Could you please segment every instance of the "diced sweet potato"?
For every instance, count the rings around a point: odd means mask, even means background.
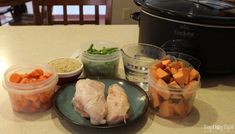
[[[156,75],[157,75],[161,78],[167,77],[169,74],[162,69],[160,68],[159,67],[156,71]]]
[[[176,81],[173,81],[169,83],[169,87],[179,89],[181,88]]]
[[[186,116],[187,112],[184,104],[183,101],[180,101],[176,104],[174,104],[174,113],[175,113],[181,117],[182,117]]]
[[[177,72],[177,73],[173,75],[174,80],[181,86],[185,85],[184,84],[184,74],[181,72]]]
[[[156,83],[158,87],[159,87],[164,90],[169,90],[168,84],[164,81],[164,80],[160,79],[156,81],[158,82]]]
[[[176,68],[172,67],[171,66],[170,71],[172,75],[176,74],[178,70]]]
[[[157,73],[156,70],[150,70],[150,74],[154,81],[156,81],[160,79],[160,78]]]
[[[164,71],[170,75],[171,73],[172,75],[170,68],[171,67],[166,67],[165,66]]]
[[[195,92],[192,90],[196,90],[199,86],[199,82],[197,81],[191,81],[189,84],[184,87],[183,97],[186,99],[188,99],[192,97],[192,96]]]
[[[152,98],[151,102],[152,106],[155,110],[158,110],[158,114],[161,116],[166,117],[184,117],[191,111],[193,103],[192,100],[194,99],[196,87],[197,89],[200,83],[199,80],[199,73],[185,62],[180,60],[176,61],[171,61],[171,59],[164,59],[159,63],[160,62],[156,63],[158,65],[155,65],[151,66],[150,71],[150,76],[152,84],[150,82],[149,90]],[[153,86],[154,88],[151,87]]]
[[[164,59],[166,60],[162,60],[162,64],[166,66],[171,63],[171,60],[169,59]]]
[[[160,105],[159,110],[159,115],[165,117],[171,117],[172,116],[174,111],[173,112],[174,108],[173,110],[173,103],[172,105],[169,101],[165,101]]]
[[[186,103],[185,104],[185,108],[186,114],[190,113],[193,107],[193,103],[192,105],[193,102],[188,102]]]
[[[185,67],[185,64],[181,61],[175,61],[170,64],[168,65],[172,68],[175,68],[177,70],[183,67]]]
[[[181,100],[182,98],[182,96],[177,94],[172,94],[170,98],[171,99],[177,100]]]
[[[199,72],[195,69],[193,68],[190,72],[189,81],[196,80],[197,80],[199,76]]]
[[[158,94],[154,88],[150,87],[149,91],[152,98],[152,104],[153,108],[157,108],[160,104],[160,99],[158,95]]]
[[[163,98],[165,99],[163,100],[168,100],[170,97],[170,91],[168,90],[159,90],[157,91],[159,95]]]
[[[177,83],[182,87],[187,84],[188,84],[189,80],[190,70],[189,68],[183,67],[184,68],[180,68],[177,73],[173,75],[174,78]]]
[[[170,98],[170,94],[168,85],[164,80],[160,79],[159,79],[156,84],[157,84],[158,87],[162,89],[160,90],[158,90],[158,94],[164,98],[166,100]]]
[[[162,63],[162,62],[159,61],[154,65],[155,69],[160,68],[162,68],[163,70],[164,66]]]

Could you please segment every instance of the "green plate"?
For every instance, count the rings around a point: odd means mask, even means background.
[[[95,79],[100,81],[104,83],[106,88],[105,91],[105,95],[107,95],[107,88],[112,84],[117,83],[121,85],[125,90],[127,95],[128,95],[128,99],[130,104],[129,117],[125,124],[124,122],[112,125],[105,124],[103,125],[91,125],[90,120],[85,118],[81,117],[79,113],[75,111],[71,101],[74,95],[75,91],[75,82],[73,83],[62,86],[59,90],[55,95],[54,101],[54,105],[57,113],[64,119],[76,125],[88,127],[99,128],[110,128],[117,127],[129,124],[135,121],[146,113],[149,104],[148,97],[145,91],[136,85],[128,81],[121,79],[111,78],[105,78],[95,77],[89,79]]]

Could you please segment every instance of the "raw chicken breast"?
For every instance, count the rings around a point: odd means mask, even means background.
[[[74,106],[76,111],[77,111],[84,117],[89,117],[90,119],[91,124],[97,125],[101,124],[105,124],[106,122],[105,118],[107,114],[107,106],[104,94],[105,85],[101,82],[95,80],[85,79],[81,79],[83,80],[79,80],[76,84],[76,91],[74,96],[72,102]]]
[[[126,94],[124,89],[120,86],[118,84],[114,84],[110,86],[108,90],[107,102],[108,110],[108,114],[106,118],[108,124],[115,124],[123,121],[126,122],[127,117],[128,119],[128,114],[127,114],[130,107],[130,105],[128,101],[128,98]]]

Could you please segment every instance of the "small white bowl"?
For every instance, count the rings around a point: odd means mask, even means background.
[[[56,71],[59,77],[59,80],[58,85],[62,85],[67,83],[68,82],[75,80],[76,80],[81,73],[83,69],[83,64],[80,60],[72,58],[59,58],[57,59],[51,60],[51,61],[47,63],[52,66]]]

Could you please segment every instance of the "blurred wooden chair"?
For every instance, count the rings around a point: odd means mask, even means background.
[[[36,23],[34,23],[34,19],[33,15],[31,15],[27,13],[27,9],[25,5],[25,3],[30,1],[32,0],[0,0],[0,7],[8,7],[8,9],[6,11],[11,13],[11,17],[14,18],[8,22],[10,26],[11,25],[32,25]]]
[[[0,26],[6,23],[8,23],[8,21],[4,21],[2,24],[2,18],[5,18],[6,20],[6,16],[3,15],[6,15],[7,13],[11,13],[11,16],[13,16],[12,11],[14,9],[10,7],[12,6],[3,6],[1,7],[0,5]]]
[[[43,24],[50,24],[48,25],[57,24],[65,24],[63,25],[72,24],[100,24],[100,10],[99,6],[103,5],[106,6],[105,23],[106,24],[111,24],[112,6],[112,0],[33,0],[33,7],[35,18],[35,23],[40,25]],[[92,20],[86,20],[86,16],[84,13],[84,6],[87,6],[85,5],[90,5],[94,6],[95,10],[95,13]],[[53,6],[62,6],[63,8],[63,19],[61,20],[57,20],[55,19],[55,15],[53,15]],[[74,16],[73,14],[73,19],[69,18],[72,16],[68,14],[67,10],[68,6],[79,6],[79,14],[75,15],[77,16],[77,19],[74,19],[75,14]]]

